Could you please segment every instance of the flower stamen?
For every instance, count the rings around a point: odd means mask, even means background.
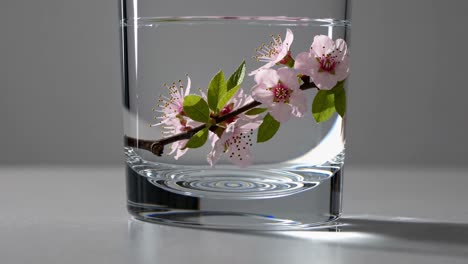
[[[278,82],[278,84],[276,86],[269,88],[272,92],[274,97],[273,101],[276,102],[289,103],[289,99],[293,91],[282,83],[283,82]]]
[[[322,54],[322,56],[320,57],[315,58],[320,65],[319,73],[320,72],[327,72],[331,74],[335,74],[335,69],[336,67],[340,62],[336,60],[338,56],[337,56],[330,53],[326,54]]]
[[[262,62],[266,62],[271,61],[273,57],[274,59],[280,53],[283,48],[283,42],[280,34],[276,35],[270,35],[273,40],[268,45],[264,43],[260,44],[262,45],[256,49],[257,55],[253,57],[257,62],[262,61]]]

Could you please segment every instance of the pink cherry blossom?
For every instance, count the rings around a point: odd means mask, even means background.
[[[174,135],[180,133],[185,132],[190,128],[185,125],[183,121],[176,118],[173,119],[167,122],[167,126],[164,127],[166,131],[164,133],[167,135]],[[167,154],[171,155],[175,153],[174,159],[178,159],[187,152],[188,148],[185,148],[186,144],[187,144],[188,140],[181,140],[175,142],[171,145],[171,149],[169,153]]]
[[[189,131],[194,128],[203,124],[186,117],[179,116],[180,115],[171,119],[170,119],[164,123],[162,128],[163,132],[162,133],[164,137],[167,137],[182,133]],[[186,145],[189,140],[180,140],[171,144],[170,152],[167,154],[170,155],[175,154],[173,158],[177,160],[187,152],[188,148],[186,148]]]
[[[277,70],[271,69],[264,69],[258,72],[255,76],[256,85],[252,88],[252,97],[256,100],[266,105],[271,115],[279,122],[285,122],[293,116],[302,117],[307,110],[306,94],[299,89],[300,85],[295,71],[286,67],[284,67]]]
[[[257,50],[258,55],[254,57],[257,61],[267,62],[262,67],[249,73],[249,76],[255,75],[259,70],[270,68],[275,65],[279,63],[286,64],[287,62],[282,60],[290,57],[290,47],[293,41],[294,36],[291,30],[287,29],[286,35],[284,40],[282,40],[280,35],[274,36],[276,35],[271,35],[273,41],[268,45],[262,44]]]
[[[214,134],[210,135],[212,145],[212,149],[208,155],[207,159],[210,165],[213,167],[225,152],[230,161],[234,164],[241,167],[248,167],[252,162],[252,156],[250,150],[253,140],[252,142],[253,131],[259,127],[261,120],[255,119],[251,120],[240,118],[235,121],[228,124],[226,128],[220,137]]]
[[[294,67],[299,73],[310,76],[314,83],[321,89],[328,90],[334,87],[338,81],[341,81],[347,78],[349,74],[349,56],[346,42],[342,39],[333,40],[327,36],[323,35],[315,36],[309,52],[303,52],[298,54],[295,61]]]
[[[188,120],[184,118],[180,117],[176,117],[171,119],[164,123],[163,130],[164,128],[163,135],[166,136],[172,136],[177,134],[186,132],[197,126],[201,124],[201,123],[188,119]],[[174,158],[177,160],[178,159],[187,152],[188,148],[185,148],[186,144],[187,144],[188,140],[182,140],[174,142],[171,146],[171,151],[167,154],[169,155],[175,154]]]
[[[162,115],[155,118],[160,119],[160,122],[150,125],[153,126],[161,126],[165,137],[181,133],[186,132],[196,126],[200,125],[201,123],[192,120],[185,116],[183,109],[183,103],[184,97],[190,93],[191,81],[187,75],[187,85],[185,89],[180,79],[177,86],[175,82],[171,85],[163,84],[169,90],[168,95],[160,95],[158,101],[160,109],[153,109]],[[178,159],[188,151],[185,147],[188,141],[189,140],[182,140],[172,143],[169,155],[175,154],[174,159]]]
[[[158,106],[162,109],[160,110],[155,109],[153,110],[162,113],[162,115],[156,118],[161,120],[160,122],[152,125],[152,126],[156,126],[162,124],[170,123],[178,116],[183,115],[183,101],[185,96],[189,95],[190,91],[191,83],[189,76],[187,76],[187,86],[185,89],[180,79],[178,82],[178,87],[175,82],[171,85],[163,84],[169,91],[168,95],[160,95],[158,101]]]
[[[258,128],[262,121],[259,117],[259,115],[249,116],[241,114],[231,118],[218,125],[225,126],[225,128],[220,137],[216,133],[211,133],[209,137],[211,141],[212,149],[206,158],[212,167],[219,160],[224,153],[227,153],[229,160],[236,165],[243,167],[250,165],[252,161],[252,157],[250,152],[250,148],[252,145],[252,135],[254,130]],[[220,112],[221,116],[227,114],[240,107],[253,101],[253,98],[249,95],[245,94],[242,89],[239,89],[233,97],[227,102],[225,107]]]

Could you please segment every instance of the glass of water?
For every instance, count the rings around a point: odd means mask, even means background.
[[[350,48],[348,41],[350,26],[346,13],[346,1],[312,1],[311,16],[296,17],[276,16],[161,16],[158,12],[158,3],[150,0],[122,0],[121,5],[121,22],[124,132],[128,207],[129,213],[137,219],[158,223],[209,228],[263,230],[290,230],[305,229],[332,222],[341,215],[343,171],[345,142],[344,131],[346,116],[346,95],[349,91],[348,85]]]

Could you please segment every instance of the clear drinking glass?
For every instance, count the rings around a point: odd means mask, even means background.
[[[305,229],[336,220],[341,215],[343,171],[345,140],[344,134],[349,52],[349,23],[346,12],[348,3],[343,0],[278,2],[276,11],[299,16],[277,16],[261,7],[270,5],[272,0],[253,6],[236,1],[237,5],[220,10],[215,3],[202,8],[188,0],[186,8],[177,1],[121,0],[121,8],[124,133],[127,170],[128,212],[138,219],[159,223],[210,228],[265,230]],[[219,16],[230,10],[254,16]],[[183,16],[192,10],[197,15],[202,12],[218,16]]]

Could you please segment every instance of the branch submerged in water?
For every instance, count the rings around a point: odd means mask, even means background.
[[[192,129],[186,132],[181,133],[168,137],[157,140],[151,140],[139,139],[131,137],[124,135],[124,145],[128,147],[133,147],[143,149],[151,152],[155,155],[160,156],[163,154],[165,145],[167,145],[181,140],[185,140],[189,139],[202,129],[206,128],[207,124],[203,124]],[[219,117],[217,117],[214,119],[216,123],[210,127],[210,130],[216,128],[216,125],[247,111],[261,105],[261,103],[257,101],[253,101],[231,112]],[[316,85],[312,82],[308,76],[301,76],[303,83],[300,87],[301,90],[306,90],[316,88],[318,89]]]

